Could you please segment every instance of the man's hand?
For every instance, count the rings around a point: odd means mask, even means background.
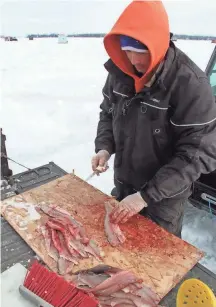
[[[95,172],[101,173],[106,171],[108,168],[108,163],[107,163],[110,157],[110,155],[108,151],[104,150],[100,150],[95,156],[94,155],[91,162],[92,166],[92,170]]]
[[[137,193],[130,195],[123,199],[119,204],[119,205],[115,207],[112,211],[110,215],[110,220],[111,222],[116,224],[120,223],[124,223],[128,221],[132,216],[138,213],[145,207],[147,207],[147,204],[142,197],[138,191]]]

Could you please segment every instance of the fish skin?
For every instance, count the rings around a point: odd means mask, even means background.
[[[145,298],[147,295],[150,301],[151,299],[152,303],[154,303],[158,304],[160,300],[159,296],[148,287],[144,286],[142,288],[137,290],[134,294],[140,296],[141,298]]]
[[[84,247],[84,250],[89,254],[93,255],[95,258],[96,259],[99,261],[102,261],[102,257],[96,253],[95,249],[89,244],[88,245]]]
[[[51,242],[50,251],[49,249],[48,255],[52,258],[57,262],[59,257],[59,254],[53,243],[54,242]]]
[[[92,268],[81,270],[79,270],[73,273],[76,275],[78,275],[80,273],[88,273],[101,274],[105,274],[109,276],[110,277],[118,273],[123,271],[122,269],[110,266],[103,263],[101,264],[97,264],[99,265],[95,266]],[[137,287],[136,289],[138,289]]]
[[[104,255],[104,253],[102,249],[100,247],[95,241],[91,239],[89,242],[89,245],[94,251],[98,256],[98,257],[102,259]]]
[[[79,271],[80,273],[85,272],[91,272],[96,274],[100,274],[104,273],[112,268],[111,266],[104,264],[100,264],[92,268],[80,271]]]
[[[83,273],[85,272],[78,274],[78,280],[82,282],[84,284],[91,288],[95,287],[104,281],[108,278],[109,278],[109,276],[105,274],[97,274],[99,275],[92,273]]]
[[[58,261],[57,265],[58,263],[58,271],[60,275],[65,275],[67,270],[68,265],[67,260],[63,259],[65,258],[59,257]]]
[[[58,262],[58,271],[60,275],[65,275],[71,272],[73,268],[74,264],[72,262],[65,259],[61,257],[59,257]]]

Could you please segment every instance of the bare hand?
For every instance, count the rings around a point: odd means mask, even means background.
[[[138,191],[137,193],[130,195],[123,199],[119,204],[119,205],[114,208],[110,214],[110,220],[111,222],[116,224],[120,223],[124,223],[128,221],[132,216],[138,213],[145,207],[147,207],[147,204],[142,197]]]

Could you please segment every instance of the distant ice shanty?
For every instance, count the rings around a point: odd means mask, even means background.
[[[19,40],[15,37],[9,36],[4,37],[4,40],[7,41],[17,41]]]
[[[58,37],[58,43],[61,44],[67,44],[68,43],[68,39],[66,35],[62,34],[59,34]]]

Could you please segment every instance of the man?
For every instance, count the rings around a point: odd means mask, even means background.
[[[216,169],[216,106],[210,85],[206,76],[191,60],[170,41],[168,18],[162,3],[158,1],[133,1],[123,12],[110,32],[105,36],[104,41],[105,48],[110,58],[105,65],[108,75],[103,91],[104,99],[101,105],[101,111],[95,143],[96,149],[96,154],[92,159],[92,167],[94,172],[99,165],[105,172],[107,163],[111,155],[115,153],[114,170],[115,189],[111,192],[120,202],[110,215],[111,220],[115,223],[124,223],[133,215],[139,213],[144,214],[176,236],[180,236],[181,232],[184,206],[191,193],[192,184],[200,177],[201,173],[208,173]]]

